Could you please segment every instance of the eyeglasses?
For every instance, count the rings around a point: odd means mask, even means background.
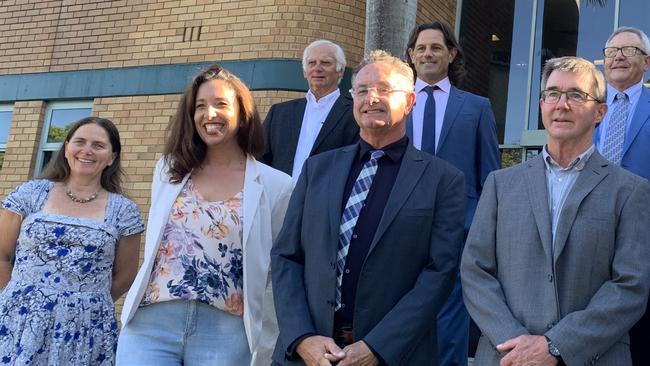
[[[379,96],[387,96],[393,93],[398,92],[409,92],[409,90],[392,89],[391,87],[382,86],[374,87],[368,87],[362,86],[355,89],[353,88],[349,90],[350,94],[355,98],[357,97],[364,98],[372,91]]]
[[[591,100],[601,103],[601,101],[589,94],[585,92],[578,90],[565,91],[553,90],[545,90],[541,92],[541,98],[544,103],[550,104],[554,104],[558,102],[563,94],[566,94],[567,100],[570,104],[583,104]]]
[[[646,52],[639,48],[634,46],[626,46],[622,47],[605,47],[603,50],[604,57],[611,58],[615,57],[619,50],[621,50],[624,57],[632,57],[637,54],[646,55]]]

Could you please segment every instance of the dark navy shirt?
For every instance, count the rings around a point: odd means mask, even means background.
[[[353,322],[353,314],[357,284],[362,267],[378,226],[391,191],[393,187],[405,152],[409,141],[406,136],[401,139],[381,149],[386,153],[378,161],[378,168],[354,229],[346,261],[342,284],[342,307],[335,314],[335,326],[339,327],[344,325],[351,326]],[[358,157],[352,165],[344,191],[341,212],[344,210],[355,182],[364,165],[370,158],[371,152],[376,149],[361,139]]]

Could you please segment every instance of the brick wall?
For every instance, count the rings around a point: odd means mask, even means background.
[[[0,3],[0,73],[23,73],[214,61],[274,58],[300,58],[303,47],[313,39],[326,38],[341,44],[351,62],[357,63],[363,52],[365,17],[365,3],[360,1],[334,0],[324,2],[285,0],[258,0],[236,1],[192,0],[173,1],[169,0],[111,1],[89,0],[5,0]]]

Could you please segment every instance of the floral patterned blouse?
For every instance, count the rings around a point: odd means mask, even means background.
[[[163,232],[161,241],[147,289],[140,304],[141,307],[160,302],[179,299],[195,300],[214,306],[219,309],[238,316],[243,316],[243,259],[242,236],[242,205],[243,195],[241,191],[227,200],[211,202],[206,200],[198,193],[190,177],[176,199]]]

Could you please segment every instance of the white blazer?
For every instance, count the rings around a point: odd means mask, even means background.
[[[293,186],[290,177],[286,174],[263,164],[249,156],[246,162],[243,193],[243,276],[244,308],[243,319],[247,338],[252,357],[250,366],[269,365],[278,333],[278,328],[272,294],[270,268],[270,252],[272,244],[281,228]],[[154,262],[159,248],[161,237],[173,204],[190,175],[186,175],[179,184],[170,184],[164,159],[160,158],[154,171],[151,194],[151,201],[146,232],[143,263],[125,299],[121,317],[122,326],[127,325],[137,310],[148,285]]]

